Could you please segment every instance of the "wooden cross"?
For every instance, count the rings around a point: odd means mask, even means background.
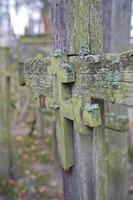
[[[73,143],[72,139],[73,123],[76,131],[80,134],[88,134],[90,129],[100,126],[102,122],[102,118],[99,103],[99,99],[106,101],[124,105],[133,106],[133,79],[132,75],[133,67],[133,52],[126,52],[119,54],[91,55],[87,52],[85,46],[83,46],[79,54],[63,53],[57,52],[50,58],[37,57],[25,63],[20,63],[19,67],[20,81],[22,85],[26,84],[26,85],[41,91],[46,97],[46,105],[47,109],[51,109],[55,112],[56,121],[57,141],[61,165],[64,170],[68,170],[74,165],[73,152]]]

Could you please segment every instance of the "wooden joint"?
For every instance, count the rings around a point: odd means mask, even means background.
[[[64,117],[71,120],[74,120],[73,113],[72,102],[71,98],[70,100],[64,101],[62,103],[61,107],[61,111]]]
[[[75,129],[78,133],[86,135],[87,133],[88,135],[89,130],[88,132],[88,128],[84,123],[82,115],[82,110],[84,103],[88,101],[88,103],[90,102],[90,98],[78,96],[74,96],[76,97],[73,97],[72,102],[73,100],[73,109],[74,121]]]
[[[90,127],[93,128],[97,127],[101,125],[101,118],[100,109],[98,104],[86,104],[83,109],[82,115],[83,119],[85,125]]]
[[[75,82],[75,75],[73,66],[67,63],[65,63],[61,65],[60,72],[60,78],[62,83],[71,83]]]

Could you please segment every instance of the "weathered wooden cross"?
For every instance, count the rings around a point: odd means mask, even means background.
[[[38,90],[41,90],[46,98],[46,108],[54,111],[56,118],[57,141],[61,165],[64,170],[69,170],[74,165],[73,154],[73,143],[72,139],[73,123],[76,131],[80,134],[89,134],[89,129],[91,129],[100,126],[102,122],[102,118],[99,103],[99,99],[119,104],[125,104],[123,105],[133,106],[133,79],[132,75],[133,67],[133,52],[126,52],[119,54],[91,55],[87,52],[87,47],[83,46],[81,49],[79,54],[64,53],[58,52],[54,53],[51,58],[46,58],[37,57],[32,60],[26,62],[19,65],[20,82],[23,86],[25,84]]]

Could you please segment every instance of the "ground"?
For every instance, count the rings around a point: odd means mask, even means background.
[[[60,177],[58,171],[54,165],[53,157],[53,153],[52,148],[53,150],[52,139],[52,132],[50,127],[44,129],[44,133],[45,131],[44,137],[40,138],[36,135],[30,136],[28,134],[28,130],[24,122],[21,126],[15,128],[13,134],[13,142],[14,146],[13,150],[14,164],[12,175],[12,178],[8,179],[7,181],[3,181],[0,187],[0,200],[61,200],[63,199],[61,178]]]
[[[26,119],[20,123],[18,121],[12,129],[13,143],[13,163],[14,163],[11,175],[11,178],[6,181],[3,181],[0,187],[0,200],[63,200],[63,195],[62,182],[60,172],[56,165],[54,163],[53,148],[52,129],[50,124],[46,125],[46,120],[45,125],[43,133],[43,137],[39,137],[36,130],[31,137],[28,135],[30,128],[29,124]],[[130,179],[129,188],[130,200],[133,200],[133,148],[129,153],[130,160],[129,171],[129,175]]]

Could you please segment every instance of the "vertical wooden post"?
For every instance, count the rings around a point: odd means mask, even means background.
[[[128,50],[130,45],[130,32],[131,14],[132,4],[132,0],[113,0],[112,17],[112,41],[111,50],[116,52],[120,52]]]
[[[10,61],[10,53],[8,48],[1,48],[0,51],[0,58],[4,59],[2,60],[0,59],[2,62],[1,61],[0,78],[0,119],[0,180],[2,180],[8,177],[11,171],[12,161],[12,154],[11,141],[10,122],[10,77],[3,73],[5,69],[5,73],[6,72],[6,68]]]
[[[124,117],[126,122],[127,114],[127,110],[126,106],[121,105],[114,105],[108,102],[105,107],[106,112],[106,132],[108,147],[108,164],[109,170],[108,168],[109,174],[109,199],[112,200],[112,199],[119,200],[119,199],[123,200],[128,199],[128,132],[127,128],[126,123],[122,123],[122,118]],[[115,52],[121,52],[126,50],[130,48],[129,41],[130,43],[130,28],[131,14],[132,0],[127,1],[125,0],[103,0],[103,10],[104,44],[104,53]]]
[[[132,0],[113,0],[107,1],[109,0],[103,0],[103,26],[104,44],[104,51],[105,53],[114,52],[121,52],[129,49],[130,47],[130,30],[131,16]]]
[[[44,126],[44,113],[40,111],[40,108],[36,106],[35,110],[36,114],[35,113],[36,117],[36,126],[37,134],[40,138],[44,136],[43,130]]]
[[[98,128],[88,130],[88,135],[82,135],[75,132],[73,127],[73,137],[74,145],[73,143],[74,153],[74,166],[67,172],[63,171],[64,189],[64,200],[107,200],[108,198],[107,168],[106,157],[106,152],[104,122],[104,103],[101,101],[99,101],[100,106],[102,115],[102,125]],[[101,11],[101,1],[87,0],[75,0],[71,1],[61,0],[54,0],[53,3],[53,13],[54,35],[54,50],[59,50],[66,51],[70,53],[79,53],[79,50],[82,45],[88,45],[90,53],[101,53],[103,47],[102,32],[101,19],[100,15]]]

